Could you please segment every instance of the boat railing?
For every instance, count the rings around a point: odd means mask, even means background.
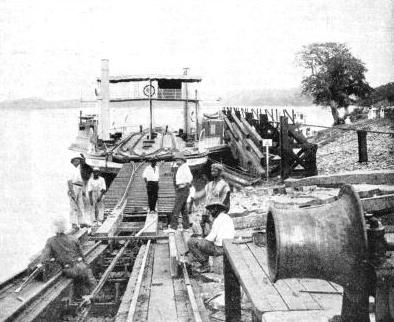
[[[158,91],[158,98],[161,99],[182,99],[182,93],[181,89],[165,89],[159,88]]]
[[[140,131],[140,129],[138,125],[124,125],[122,126],[118,126],[110,128],[110,132],[116,132],[127,133],[136,132]]]

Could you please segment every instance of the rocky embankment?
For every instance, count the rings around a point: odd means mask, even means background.
[[[359,163],[357,130],[363,130],[394,133],[394,121],[387,119],[378,119],[376,120],[363,120],[350,125],[346,125],[321,131],[310,142],[318,144],[317,159],[318,174],[332,174],[340,172],[359,170],[367,170],[394,169],[394,134],[367,133],[368,163]]]

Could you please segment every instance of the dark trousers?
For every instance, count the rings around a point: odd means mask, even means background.
[[[210,256],[218,256],[223,255],[223,248],[215,245],[213,242],[209,241],[204,238],[199,238],[191,237],[188,242],[188,246],[189,250],[197,261],[201,263],[203,265],[208,265],[209,257]]]
[[[212,223],[210,219],[210,215],[207,213],[203,213],[201,218],[200,225],[202,229],[202,236],[204,237],[208,235],[211,229]]]
[[[190,190],[189,186],[184,188],[176,189],[175,203],[174,206],[173,211],[169,219],[170,224],[172,229],[177,229],[178,225],[178,222],[179,214],[182,213],[183,225],[183,229],[188,229],[190,225],[189,220],[187,208],[186,203],[187,205],[187,199],[189,195]]]
[[[156,181],[148,181],[147,184],[146,189],[147,187],[148,203],[150,212],[151,211],[155,211],[157,200],[158,199],[159,183]]]
[[[90,268],[86,263],[82,262],[78,262],[71,267],[67,267],[63,269],[63,274],[67,277],[73,279],[74,292],[75,298],[80,298],[84,295],[90,294],[96,286],[97,282]]]

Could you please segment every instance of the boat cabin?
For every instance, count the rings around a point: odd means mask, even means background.
[[[177,131],[185,136],[185,139],[196,139],[197,135],[201,129],[198,119],[199,111],[199,101],[197,93],[197,86],[202,78],[189,76],[186,68],[183,75],[131,75],[109,76],[108,60],[102,60],[102,66],[101,77],[97,79],[98,90],[97,95],[100,112],[99,127],[99,136],[104,140],[110,139],[110,134],[117,132],[127,133],[138,131],[140,127],[149,128],[151,135],[155,126],[165,127],[170,131]]]

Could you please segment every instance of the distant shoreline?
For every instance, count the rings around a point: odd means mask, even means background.
[[[79,108],[80,104],[80,100],[64,100],[50,101],[39,99],[31,98],[33,99],[24,99],[0,102],[0,110],[4,109],[5,110],[37,110],[52,109],[73,108]]]

